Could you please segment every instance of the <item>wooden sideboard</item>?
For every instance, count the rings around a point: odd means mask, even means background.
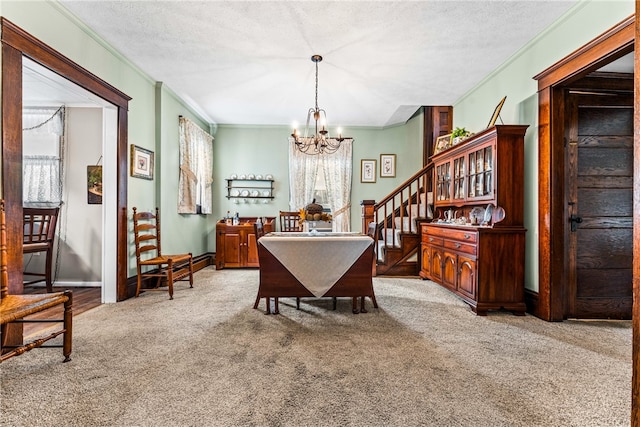
[[[420,276],[433,281],[452,291],[466,301],[477,314],[484,315],[490,310],[505,309],[519,315],[525,314],[524,289],[525,229],[523,225],[524,203],[523,191],[524,179],[524,136],[528,125],[498,125],[477,134],[459,144],[433,156],[434,168],[434,193],[435,219],[432,223],[421,222]]]
[[[256,238],[254,228],[254,224],[258,218],[252,217],[241,217],[238,225],[227,225],[224,219],[219,221],[216,225],[216,250],[215,261],[216,269],[250,267],[259,267],[259,262]],[[263,226],[266,234],[275,230],[275,217],[267,217]]]

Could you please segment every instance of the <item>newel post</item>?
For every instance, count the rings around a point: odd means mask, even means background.
[[[361,203],[362,230],[360,231],[364,234],[368,234],[368,227],[370,223],[374,221],[374,212],[375,200],[362,200]]]

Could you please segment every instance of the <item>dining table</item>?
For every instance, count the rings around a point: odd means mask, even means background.
[[[333,297],[335,302],[337,297],[352,297],[352,313],[366,313],[365,298],[369,296],[374,307],[378,308],[373,287],[373,240],[370,236],[357,233],[331,232],[273,232],[260,237],[257,242],[259,261],[259,289],[253,309],[257,309],[261,298],[266,298],[266,314],[279,314],[279,297],[295,297],[299,308],[299,299],[305,297]],[[358,309],[358,299],[361,305]]]

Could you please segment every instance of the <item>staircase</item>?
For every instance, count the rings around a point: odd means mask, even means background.
[[[430,194],[434,165],[430,163],[380,201],[368,200],[363,200],[362,229],[375,239],[376,275],[411,276],[417,276],[420,269],[418,252],[420,247],[420,222],[430,219],[431,215],[430,205],[427,195]]]

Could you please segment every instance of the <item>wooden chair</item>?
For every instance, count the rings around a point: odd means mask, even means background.
[[[24,271],[23,275],[40,277],[37,279],[27,281],[23,283],[27,285],[45,281],[47,292],[52,293],[52,271],[53,249],[56,230],[57,219],[59,214],[59,208],[23,208],[23,254],[46,252],[44,272]]]
[[[151,212],[137,212],[137,208],[133,207],[133,220],[136,252],[137,274],[137,282],[136,297],[138,297],[141,290],[143,281],[147,278],[156,278],[155,288],[144,288],[148,290],[159,290],[162,280],[166,280],[170,299],[173,299],[173,286],[175,281],[186,280],[187,275],[191,289],[193,285],[193,261],[191,253],[170,255],[162,254],[161,247],[159,208],[155,209],[155,215]]]
[[[256,239],[256,242],[261,237],[265,235],[264,226],[262,222],[254,222],[254,231]]]
[[[301,231],[300,222],[300,213],[296,211],[279,211],[280,225],[280,232],[297,232]]]
[[[0,200],[0,347],[0,363],[10,358],[24,353],[36,347],[63,347],[64,362],[69,362],[72,349],[72,292],[67,290],[63,292],[23,295],[10,295],[8,291],[8,262],[6,228],[4,202]],[[14,337],[8,337],[9,325],[17,323],[62,323],[62,327],[46,336],[13,344]],[[49,309],[63,304],[63,319],[24,319],[25,317]],[[63,334],[63,345],[42,345],[46,342],[62,334]]]

